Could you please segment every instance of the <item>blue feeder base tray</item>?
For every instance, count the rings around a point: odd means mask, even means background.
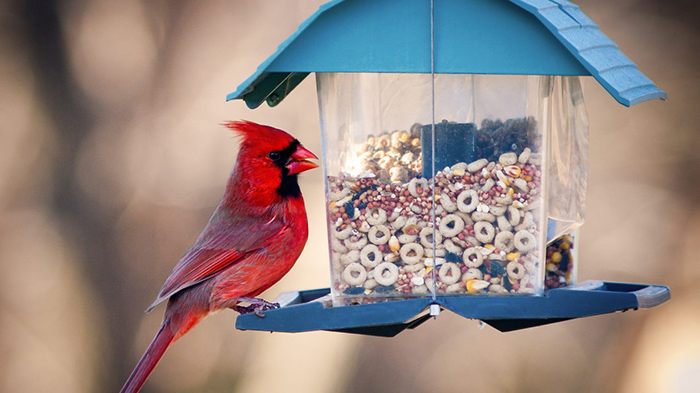
[[[263,318],[253,313],[237,316],[236,329],[291,333],[322,330],[388,337],[392,337],[406,329],[415,328],[431,317],[427,310],[434,304],[467,318],[480,320],[502,332],[518,330],[567,320],[641,308],[652,308],[670,299],[670,289],[665,286],[595,281],[588,281],[572,286],[548,290],[543,296],[443,296],[405,299],[366,304],[330,307],[329,288],[282,293],[274,302],[280,303],[280,308],[266,311]]]

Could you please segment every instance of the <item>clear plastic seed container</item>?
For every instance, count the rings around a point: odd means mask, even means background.
[[[433,85],[430,74],[317,73],[326,191],[332,295],[337,304],[353,304],[396,298],[441,295],[467,296],[480,295],[542,295],[556,275],[558,286],[575,281],[574,232],[584,221],[588,124],[578,77],[557,76],[436,74]],[[565,255],[550,248],[555,243],[572,251]],[[549,270],[560,256],[556,273]]]

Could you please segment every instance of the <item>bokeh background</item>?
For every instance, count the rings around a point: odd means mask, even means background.
[[[144,315],[174,264],[194,240],[215,208],[235,159],[238,143],[220,122],[247,118],[291,131],[311,150],[321,153],[314,79],[310,76],[279,107],[248,110],[242,102],[224,100],[323,0],[169,2],[165,0],[3,0],[0,4],[0,392],[117,392],[157,329],[164,307]],[[459,391],[556,392],[695,392],[700,384],[700,178],[700,7],[693,1],[629,0],[606,1],[578,0],[579,5],[670,98],[626,108],[616,103],[591,77],[584,82],[590,125],[590,162],[587,222],[581,231],[579,280],[597,279],[670,285],[674,299],[654,309],[588,318],[506,334],[446,312],[417,329],[390,339],[328,333],[276,334],[236,331],[234,311],[212,315],[170,349],[144,388],[144,392],[442,392]],[[286,290],[325,287],[328,281],[322,175],[320,170],[305,173],[301,182],[311,223],[311,238],[297,266],[264,296],[269,299]]]

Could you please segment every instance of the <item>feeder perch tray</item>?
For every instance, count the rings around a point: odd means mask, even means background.
[[[431,317],[428,311],[431,304],[436,304],[466,318],[480,320],[502,332],[518,330],[567,320],[641,308],[651,308],[670,300],[670,290],[666,286],[596,281],[588,281],[571,286],[549,290],[542,296],[443,296],[406,299],[366,304],[334,307],[330,306],[329,288],[284,292],[274,301],[280,304],[280,308],[266,311],[262,318],[253,313],[237,316],[236,329],[291,333],[322,330],[378,336],[392,337],[406,329],[413,329]]]

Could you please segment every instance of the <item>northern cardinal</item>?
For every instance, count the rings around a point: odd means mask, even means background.
[[[307,159],[318,159],[315,155],[301,145],[299,141],[284,131],[250,122],[225,122],[227,127],[237,132],[242,138],[240,150],[221,203],[194,244],[179,261],[165,282],[157,298],[148,311],[167,299],[167,305],[160,329],[122,388],[121,393],[138,392],[168,347],[209,314],[222,309],[230,308],[241,313],[255,312],[262,317],[264,311],[279,306],[255,297],[280,280],[292,267],[301,253],[308,236],[307,216],[297,177],[299,173],[319,166]],[[251,304],[244,307],[240,302]]]

